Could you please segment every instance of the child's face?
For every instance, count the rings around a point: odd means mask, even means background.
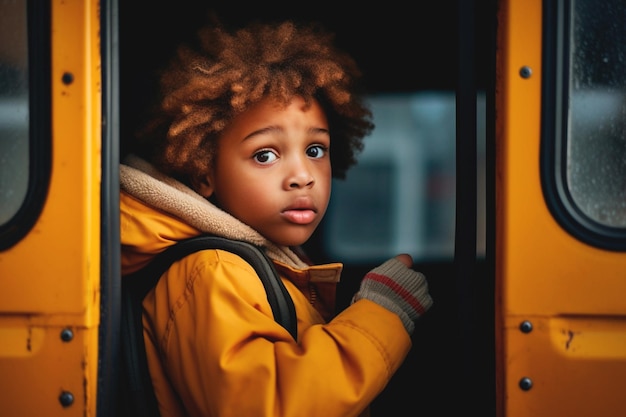
[[[223,132],[220,138],[213,172],[201,186],[200,193],[207,197],[213,195],[221,208],[253,228],[271,241],[280,245],[293,246],[303,244],[315,230],[326,211],[330,196],[331,188],[330,138],[327,119],[320,105],[316,101],[308,108],[304,108],[303,98],[295,97],[286,108],[277,106],[275,101],[265,99],[238,116]]]

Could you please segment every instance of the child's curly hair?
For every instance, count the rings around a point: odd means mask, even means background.
[[[356,163],[356,154],[363,149],[362,139],[374,128],[370,111],[356,91],[356,81],[362,76],[353,59],[333,46],[334,36],[315,24],[299,26],[295,22],[288,21],[275,24],[254,23],[244,28],[230,33],[221,25],[205,27],[199,31],[197,48],[183,44],[169,66],[160,75],[160,97],[144,128],[138,134],[138,153],[153,163],[157,168],[189,185],[196,184],[205,178],[211,168],[219,134],[233,118],[263,98],[271,97],[286,103],[294,96],[302,96],[307,103],[316,98],[324,110],[328,119],[331,137],[330,155],[333,177],[344,178],[349,167]]]

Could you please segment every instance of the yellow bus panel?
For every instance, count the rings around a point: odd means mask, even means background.
[[[540,175],[540,158],[542,91],[542,4],[541,0],[523,1],[509,0],[500,3],[498,59],[499,73],[497,92],[497,203],[498,221],[496,243],[497,320],[498,384],[498,415],[509,417],[600,416],[622,415],[626,403],[622,389],[626,383],[626,311],[626,254],[595,248],[578,240],[563,230],[551,214],[542,194]]]
[[[100,149],[101,138],[99,4],[97,0],[54,0],[51,5],[51,21],[52,151],[52,170],[47,199],[40,217],[29,234],[14,246],[0,254],[0,392],[0,413],[9,416],[94,416],[97,384],[100,265]],[[41,67],[30,71],[43,71]]]

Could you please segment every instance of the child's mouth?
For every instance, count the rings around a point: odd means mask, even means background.
[[[292,223],[305,225],[310,223],[314,221],[316,216],[316,211],[309,209],[290,209],[282,212],[283,217]]]

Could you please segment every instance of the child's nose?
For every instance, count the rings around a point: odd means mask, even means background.
[[[306,187],[310,187],[314,184],[315,180],[306,160],[299,159],[292,164],[290,173],[286,180],[287,189],[301,188]]]

